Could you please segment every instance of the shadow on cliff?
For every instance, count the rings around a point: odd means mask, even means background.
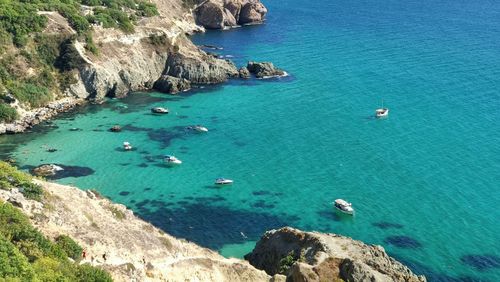
[[[297,218],[282,216],[277,216],[261,212],[237,210],[222,206],[214,206],[205,204],[206,200],[202,199],[196,203],[184,202],[182,206],[168,207],[165,203],[158,201],[149,201],[136,204],[136,210],[139,216],[172,235],[178,237],[185,238],[198,244],[213,249],[219,249],[226,244],[235,244],[242,243],[249,240],[258,240],[266,230],[292,225]],[[245,237],[241,234],[244,233]]]

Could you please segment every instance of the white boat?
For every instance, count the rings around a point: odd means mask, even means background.
[[[193,127],[193,131],[194,130],[198,132],[208,132],[208,129],[206,127],[199,125],[197,125]]]
[[[164,159],[165,162],[169,165],[177,165],[182,164],[182,161],[175,157],[176,156],[166,155]]]
[[[387,117],[389,113],[389,109],[384,107],[383,103],[383,99],[382,101],[382,107],[378,109],[376,109],[375,114],[375,116],[378,118],[382,118]]]
[[[222,178],[218,178],[215,180],[215,184],[220,185],[229,185],[233,183],[233,180],[229,179]]]
[[[389,113],[389,109],[387,108],[379,108],[381,109],[376,109],[375,114],[377,118],[380,118],[387,117]]]
[[[124,150],[132,150],[132,146],[131,145],[129,142],[123,142],[123,146]]]
[[[333,204],[335,208],[344,213],[352,215],[353,213],[354,215],[354,209],[352,208],[352,204],[342,199],[336,199]]]
[[[161,107],[155,107],[151,109],[152,114],[153,113],[164,114],[168,114],[169,112],[169,110],[165,108]]]

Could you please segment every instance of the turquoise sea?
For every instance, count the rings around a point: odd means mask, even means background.
[[[113,99],[101,106],[88,106],[37,127],[27,134],[0,137],[2,157],[12,156],[24,169],[44,163],[66,164],[71,175],[55,181],[97,190],[172,234],[218,250],[224,255],[240,257],[251,249],[264,230],[289,225],[303,229],[337,233],[382,246],[392,255],[432,281],[500,281],[500,4],[489,0],[468,1],[458,0],[359,1],[331,0],[304,1],[267,0],[269,14],[266,24],[193,36],[195,43],[221,46],[220,54],[231,57],[239,66],[250,60],[271,61],[292,75],[284,79],[232,81],[225,85],[203,88],[176,97],[155,93],[136,93],[122,100]],[[334,213],[331,203],[336,197],[352,201],[357,212],[353,218]],[[161,157],[173,153],[185,163],[174,168],[164,167]],[[389,119],[377,120],[371,116],[383,101],[390,110]],[[168,116],[154,116],[148,111],[152,106],[166,106],[172,111]],[[218,176],[234,179],[234,185],[220,188],[212,186]],[[203,123],[210,131],[205,134],[194,134],[185,127]],[[136,150],[126,153],[119,148],[123,141],[130,141]],[[126,127],[120,134],[106,131],[115,123]],[[56,152],[46,152],[46,146],[56,148]]]

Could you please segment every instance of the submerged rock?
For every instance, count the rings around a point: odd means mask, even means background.
[[[280,272],[287,274],[287,281],[334,281],[341,279],[348,281],[400,281],[419,282],[426,281],[425,277],[416,275],[407,267],[387,255],[382,247],[373,245],[368,245],[350,238],[334,234],[325,234],[313,232],[305,232],[288,227],[277,230],[272,230],[265,233],[251,253],[244,257],[256,268],[265,270],[270,276]]]
[[[122,130],[121,126],[117,125],[114,126],[109,129],[111,132],[121,132]]]
[[[44,164],[33,169],[32,172],[37,176],[47,177],[54,176],[56,175],[58,171],[60,171],[64,170],[63,168],[57,165],[53,164]]]
[[[287,75],[284,71],[280,69],[275,67],[272,62],[248,62],[247,67],[248,71],[253,74],[258,78],[263,78],[281,76]]]
[[[155,82],[154,87],[157,90],[164,93],[176,94],[176,93],[188,90],[191,88],[191,82],[188,80],[183,78],[179,78],[167,75],[163,75],[159,80]]]

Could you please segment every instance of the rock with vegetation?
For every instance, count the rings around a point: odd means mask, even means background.
[[[285,74],[287,73],[280,69],[275,67],[272,62],[248,62],[247,67],[250,73],[254,74],[257,78],[264,78],[282,76],[287,75]]]
[[[425,277],[414,275],[410,269],[386,254],[382,246],[368,245],[350,238],[334,234],[325,234],[314,232],[305,232],[288,227],[277,230],[272,230],[265,233],[251,253],[244,257],[255,267],[266,271],[270,276],[278,273],[285,274],[290,281],[336,281],[341,279],[345,281],[398,281],[421,282],[426,281]]]
[[[122,127],[118,125],[115,125],[109,129],[109,131],[114,132],[120,132],[122,131]]]
[[[53,164],[43,164],[33,169],[32,171],[34,175],[44,177],[54,176],[56,175],[58,171],[62,171],[64,169],[63,168],[57,165]]]
[[[191,84],[189,80],[183,78],[179,78],[167,75],[163,75],[160,79],[156,81],[153,88],[163,93],[176,94],[180,92],[189,90],[191,88]]]

